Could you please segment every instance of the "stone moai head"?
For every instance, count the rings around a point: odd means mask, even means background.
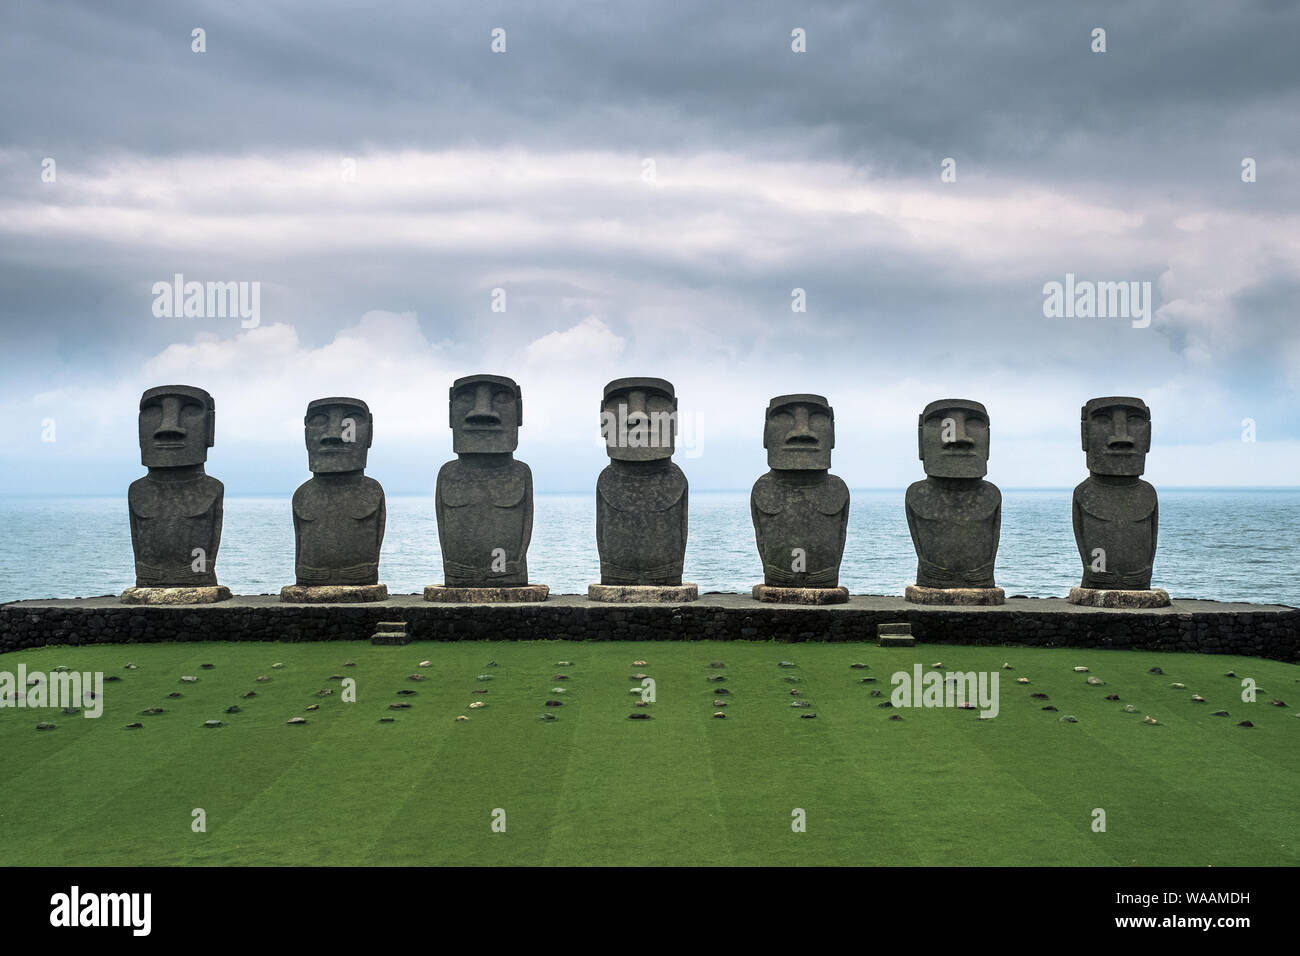
[[[924,463],[924,470],[928,476],[948,478],[980,478],[986,474],[990,447],[989,438],[989,420],[986,408],[979,402],[960,399],[946,399],[929,403],[918,418],[919,456]]]
[[[780,470],[828,470],[831,465],[831,452],[834,447],[834,425],[833,410],[823,396],[811,394],[793,394],[772,398],[765,415],[764,441],[769,467]]]
[[[364,470],[373,435],[373,418],[365,402],[350,397],[328,397],[309,402],[304,419],[304,428],[309,468],[314,474],[351,472]]]
[[[610,459],[628,461],[646,461],[672,458],[677,428],[677,401],[672,383],[658,378],[639,377],[614,380],[606,385],[601,408],[601,427]]]
[[[170,385],[146,389],[140,401],[138,422],[142,464],[150,468],[162,468],[200,465],[206,461],[208,449],[215,444],[215,404],[210,394],[201,388],[182,385]]]
[[[449,424],[453,431],[453,452],[458,453],[511,453],[518,448],[518,430],[522,422],[522,393],[517,383],[508,377],[484,374],[458,378],[449,389]]]
[[[1104,397],[1089,400],[1081,409],[1081,439],[1090,473],[1099,475],[1140,476],[1144,471],[1146,454],[1150,451],[1151,425],[1149,408],[1142,399],[1130,397]]]

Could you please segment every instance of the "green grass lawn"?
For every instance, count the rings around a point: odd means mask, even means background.
[[[493,642],[375,647],[362,643],[128,645],[46,649],[0,656],[0,670],[101,670],[122,680],[104,685],[104,716],[94,720],[50,710],[0,709],[0,865],[344,864],[993,865],[1294,865],[1300,861],[1300,666],[1248,658],[1113,651],[936,646],[897,650],[850,644]],[[991,721],[959,708],[883,710],[893,672],[942,660],[945,670],[999,672],[1001,713]],[[656,703],[636,709],[630,676],[640,671],[656,679]],[[1248,705],[1229,671],[1258,681],[1259,701]],[[357,702],[347,703],[334,674],[356,679]],[[713,719],[716,688],[727,688],[726,720]],[[792,832],[793,809],[806,810],[806,832]],[[193,809],[206,811],[206,832],[192,832]],[[1106,812],[1106,832],[1092,832],[1094,807]],[[506,832],[492,832],[494,809],[505,810]],[[811,707],[791,708],[795,687]],[[654,719],[628,720],[639,709]]]

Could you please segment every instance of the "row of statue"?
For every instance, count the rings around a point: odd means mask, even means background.
[[[456,458],[441,467],[436,484],[436,514],[445,581],[424,591],[430,601],[476,602],[545,600],[548,588],[530,583],[526,559],[534,521],[531,470],[514,456],[524,415],[521,389],[510,377],[475,374],[456,380],[449,389],[449,419]],[[605,386],[601,409],[602,434],[610,461],[596,482],[596,534],[601,576],[587,596],[606,601],[689,601],[697,596],[696,586],[682,580],[688,525],[688,482],[673,460],[678,404],[672,383],[656,378],[621,378]],[[206,390],[189,386],[162,386],[145,391],[140,402],[139,441],[147,474],[129,486],[129,507],[137,581],[121,598],[130,603],[187,603],[228,598],[214,570],[221,533],[223,485],[203,469],[214,440],[215,404]],[[848,524],[849,489],[830,469],[835,440],[833,408],[820,394],[790,394],[771,399],[765,414],[763,441],[770,470],[755,482],[751,496],[752,519],[764,576],[753,597],[770,602],[829,604],[849,599],[838,580]],[[929,403],[918,417],[918,449],[926,477],[907,488],[904,508],[918,560],[916,583],[906,589],[907,600],[924,604],[1001,604],[1005,596],[993,577],[1001,523],[1001,491],[985,479],[990,446],[989,413],[979,401],[946,399]],[[296,583],[283,589],[281,600],[303,602],[383,600],[388,592],[378,579],[386,516],[383,488],[364,473],[374,422],[365,401],[335,396],[309,402],[303,422],[311,477],[292,495]],[[1083,570],[1081,586],[1071,590],[1071,602],[1097,606],[1164,606],[1169,596],[1150,587],[1157,535],[1157,495],[1141,477],[1150,445],[1150,411],[1142,400],[1129,397],[1092,398],[1081,409],[1081,438],[1089,475],[1073,492],[1073,526]]]

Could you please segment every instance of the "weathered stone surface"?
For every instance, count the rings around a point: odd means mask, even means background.
[[[280,600],[287,603],[354,603],[384,601],[389,597],[386,585],[380,584],[370,585],[320,585],[314,586],[294,585],[284,586],[280,593]]]
[[[332,585],[377,585],[379,557],[386,524],[386,502],[381,484],[363,474],[373,435],[373,417],[364,401],[346,396],[311,400],[304,415],[304,434],[312,477],[295,491],[292,501],[295,541],[296,584],[300,589]],[[296,596],[305,592],[285,590],[292,596],[281,595],[284,601],[311,599]],[[380,600],[363,592],[347,600]]]
[[[1133,609],[1144,608],[1160,608],[1170,606],[1171,601],[1167,591],[1160,589],[1131,590],[1097,589],[1081,587],[1071,587],[1068,599],[1069,603],[1088,607]]]
[[[834,442],[834,412],[822,395],[791,394],[772,398],[765,415],[764,440],[770,471],[757,480],[751,492],[751,514],[759,554],[764,568],[764,585],[781,590],[837,589],[849,513],[849,491],[842,479],[829,473]],[[786,603],[828,603],[832,602],[791,598]],[[760,597],[757,586],[754,597],[761,600],[779,600]]]
[[[1149,407],[1139,398],[1116,396],[1090,399],[1081,409],[1081,438],[1090,476],[1074,489],[1072,508],[1074,533],[1083,568],[1082,589],[1138,591],[1150,588],[1157,539],[1158,501],[1154,487],[1141,479],[1151,439],[1151,421]]]
[[[541,604],[462,605],[425,603],[420,595],[391,595],[386,604],[286,605],[275,596],[239,596],[216,604],[181,606],[124,606],[113,596],[73,600],[20,601],[0,605],[0,653],[44,646],[217,641],[297,642],[369,640],[380,621],[403,617],[414,639],[423,641],[614,640],[636,645],[627,658],[644,659],[652,641],[758,640],[789,644],[807,641],[858,642],[870,639],[881,624],[908,623],[920,644],[1005,645],[1195,652],[1300,661],[1300,610],[1284,606],[1173,599],[1170,608],[1123,610],[1071,605],[1063,598],[1032,599],[1009,597],[1003,606],[970,607],[914,604],[897,597],[853,595],[847,603],[825,606],[763,604],[746,594],[702,594],[697,601],[679,604],[608,604],[589,600],[585,595],[554,595]],[[434,656],[428,649],[415,658]]]
[[[424,600],[437,603],[477,604],[482,603],[517,603],[546,601],[550,588],[546,585],[525,585],[505,587],[452,587],[432,585],[425,588],[423,594]]]
[[[755,599],[767,603],[819,605],[842,603],[847,602],[849,595],[848,589],[844,587],[780,587],[758,584],[753,587],[752,594]]]
[[[148,388],[140,398],[138,426],[141,461],[149,473],[129,485],[128,503],[137,588],[213,588],[217,586],[216,562],[221,533],[224,487],[220,481],[205,474],[204,463],[215,438],[215,403],[207,391],[193,386],[175,385]]]
[[[690,582],[672,586],[590,584],[588,590],[588,598],[593,601],[608,603],[619,603],[636,604],[641,603],[664,604],[692,602],[698,599],[698,587]]]
[[[905,590],[905,599],[911,603],[930,605],[971,606],[986,606],[1001,605],[1005,603],[1005,593],[1002,588],[994,587],[964,588],[933,588],[914,585],[908,585]]]
[[[596,500],[596,535],[602,586],[681,586],[688,525],[688,480],[671,458],[675,447],[677,400],[671,383],[658,378],[622,378],[606,384],[601,407],[601,428],[610,462],[598,477]]]
[[[232,597],[231,591],[225,586],[212,586],[180,587],[131,587],[124,590],[120,596],[121,603],[131,605],[176,605],[213,603],[228,600]]]
[[[453,434],[453,450],[459,457],[440,468],[436,489],[436,514],[444,571],[444,585],[448,588],[508,588],[528,585],[527,552],[531,540],[533,516],[533,490],[530,467],[514,458],[522,416],[522,392],[516,382],[504,376],[480,374],[457,379],[449,389],[449,421]]]
[[[984,480],[989,454],[989,417],[983,404],[965,399],[944,399],[928,404],[918,418],[918,447],[927,477],[906,489],[905,507],[909,528],[918,559],[917,586],[932,589],[994,588],[994,568],[1000,533],[1001,493],[995,485]]]

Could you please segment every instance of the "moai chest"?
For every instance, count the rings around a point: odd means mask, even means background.
[[[1106,484],[1089,477],[1074,490],[1074,503],[1080,549],[1089,567],[1098,562],[1098,569],[1091,577],[1097,582],[1107,582],[1107,575],[1146,574],[1147,583],[1117,582],[1129,586],[1149,586],[1149,573],[1154,560],[1157,499],[1155,490],[1149,483],[1140,480],[1124,485]]]
[[[217,583],[215,567],[223,491],[222,483],[211,476],[202,475],[179,481],[162,481],[144,477],[130,484],[128,496],[138,587],[171,587],[212,586]]]
[[[440,542],[449,580],[456,578],[455,567],[474,568],[498,578],[506,573],[506,565],[513,568],[522,563],[525,537],[529,523],[528,495],[530,473],[526,464],[515,461],[500,469],[467,469],[457,460],[444,466],[439,474],[437,488]]]
[[[931,587],[993,587],[993,571],[999,532],[1001,495],[996,486],[979,479],[969,485],[944,485],[927,479],[910,486],[905,500],[920,565],[917,584]]]
[[[818,481],[785,482],[768,474],[757,481],[751,496],[758,549],[764,565],[765,581],[769,586],[792,587],[832,587],[837,585],[849,499],[848,487],[838,477],[827,474]]]
[[[319,478],[309,479],[296,491],[293,500],[296,537],[296,571],[298,583],[304,585],[347,584],[373,584],[378,582],[378,566],[382,537],[384,498],[380,484],[367,476],[351,483]]]
[[[602,565],[603,583],[643,583],[666,584],[679,583],[686,544],[687,479],[679,467],[670,462],[669,467],[651,472],[608,466],[600,473],[597,486],[598,548]]]

